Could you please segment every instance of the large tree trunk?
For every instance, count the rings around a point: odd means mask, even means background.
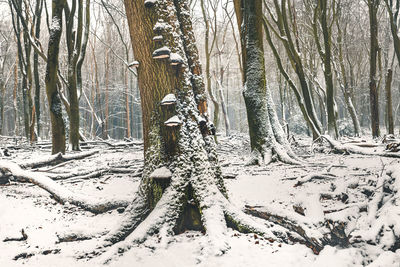
[[[274,109],[271,94],[266,85],[266,76],[264,60],[263,37],[262,0],[255,0],[245,1],[237,0],[234,2],[238,21],[238,24],[242,26],[241,32],[242,50],[242,60],[244,68],[245,87],[243,93],[246,107],[249,129],[251,148],[253,155],[251,164],[260,164],[264,162],[269,163],[274,155],[282,161],[289,163],[299,163],[291,149],[287,141]]]
[[[51,122],[52,144],[52,154],[59,153],[57,152],[65,153],[65,127],[62,112],[62,104],[57,88],[57,77],[58,65],[59,47],[62,30],[62,12],[65,4],[65,0],[53,0],[52,5],[52,19],[50,29],[50,35],[48,47],[46,74],[45,82]]]
[[[187,229],[204,230],[211,238],[207,248],[211,247],[211,252],[220,254],[228,248],[225,238],[228,225],[241,231],[254,231],[274,236],[270,229],[249,219],[243,212],[232,206],[224,196],[225,191],[211,130],[211,125],[206,115],[207,107],[203,80],[188,7],[185,0],[147,1],[146,5],[142,0],[126,0],[125,4],[135,58],[139,62],[138,75],[142,105],[145,163],[141,184],[136,198],[127,209],[127,215],[115,230],[104,236],[105,246],[124,240],[109,250],[111,257],[136,243],[142,243],[149,234],[157,233],[164,243],[168,235],[182,232]],[[162,47],[163,58],[157,58],[153,52]],[[160,43],[152,41],[155,35],[164,37]],[[178,65],[171,64],[177,57],[183,60]],[[161,100],[169,94],[169,105]],[[164,123],[172,117],[174,122]],[[177,98],[174,102],[172,95]]]

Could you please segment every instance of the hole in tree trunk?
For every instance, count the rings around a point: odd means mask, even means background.
[[[180,216],[174,229],[175,234],[179,234],[184,232],[188,230],[200,231],[205,232],[205,230],[201,220],[201,215],[199,205],[195,199],[193,195],[193,189],[190,183],[186,190],[186,197],[184,200],[184,204],[182,212]]]

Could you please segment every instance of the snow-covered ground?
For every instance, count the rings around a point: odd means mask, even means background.
[[[292,166],[279,163],[273,163],[267,166],[244,166],[249,158],[242,139],[222,139],[220,159],[224,174],[229,174],[230,178],[225,180],[230,200],[239,207],[247,205],[268,207],[286,214],[293,211],[293,206],[304,207],[305,218],[316,220],[329,216],[349,221],[346,229],[356,231],[360,219],[350,205],[368,200],[366,196],[360,191],[386,173],[387,168],[400,162],[393,159],[354,155],[337,155],[324,153],[308,154],[306,166]],[[116,210],[97,215],[92,214],[69,204],[60,205],[43,190],[30,184],[13,183],[7,186],[0,186],[0,266],[97,266],[102,265],[98,258],[78,260],[78,258],[95,249],[98,242],[97,236],[118,224],[123,214]],[[168,244],[159,244],[155,238],[151,238],[141,245],[132,248],[117,259],[111,262],[109,266],[227,266],[231,267],[240,266],[319,266],[400,266],[400,250],[392,252],[377,246],[367,244],[345,248],[326,246],[319,255],[315,255],[312,250],[301,244],[288,245],[269,241],[254,234],[242,234],[230,229],[226,238],[230,248],[223,256],[211,256],[201,250],[208,240],[202,233],[189,231],[177,236]],[[132,195],[137,189],[140,178],[124,174],[113,174],[85,180],[64,180],[59,182],[72,191],[102,197],[117,195]],[[88,158],[68,163],[56,168],[52,172],[67,172],[99,168],[105,166],[134,165],[139,167],[142,162],[142,152],[138,149],[127,148],[111,149],[105,147],[99,153]],[[11,160],[21,163],[40,157],[50,152],[35,150],[22,152],[16,151],[12,153]],[[69,233],[93,233],[94,239],[59,243],[59,237]],[[332,175],[332,179],[313,180],[296,187],[293,186],[313,173],[325,173]],[[348,198],[345,202],[330,199],[320,200],[320,194],[325,193],[345,193]],[[297,152],[304,155],[309,152],[309,140],[304,140]],[[22,228],[28,237],[25,241],[15,241],[1,242],[7,238],[20,238]],[[324,211],[343,208],[343,210],[324,215]],[[353,189],[349,184],[358,183],[358,187]]]

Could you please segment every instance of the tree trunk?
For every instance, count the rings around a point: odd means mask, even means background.
[[[242,60],[244,68],[245,86],[243,93],[246,107],[249,129],[251,148],[253,155],[251,164],[256,164],[269,163],[275,155],[282,161],[294,164],[298,164],[299,162],[288,144],[274,108],[271,94],[266,85],[266,76],[264,60],[263,37],[263,33],[262,0],[253,0],[247,1],[235,0],[235,8],[239,25],[242,25],[241,33],[242,49]],[[241,23],[240,19],[244,20]]]
[[[79,128],[80,124],[79,107],[79,97],[78,93],[82,90],[81,69],[85,55],[88,39],[88,32],[90,23],[90,1],[86,1],[85,17],[85,31],[83,31],[84,13],[84,7],[83,0],[71,0],[71,7],[65,8],[66,32],[66,39],[68,55],[68,75],[67,84],[70,108],[69,146],[71,150],[78,151],[80,150],[79,144],[80,136]],[[74,29],[74,23],[76,14],[77,16],[77,25]],[[78,13],[75,14],[77,8]],[[78,2],[78,8],[76,6]]]
[[[306,121],[313,134],[314,139],[318,138],[322,132],[322,126],[317,116],[315,109],[311,91],[308,85],[303,64],[298,47],[294,42],[291,35],[292,31],[289,27],[289,25],[295,25],[295,21],[291,22],[288,22],[287,10],[287,6],[290,6],[289,2],[285,0],[280,1],[274,0],[273,2],[278,19],[274,21],[278,30],[273,30],[274,34],[279,37],[284,47],[293,70],[297,76],[299,81],[301,92],[300,96],[300,90],[297,90],[293,82],[281,66],[282,65],[281,60],[275,49],[269,33],[269,27],[272,31],[273,27],[265,15],[264,17],[264,26],[268,41],[271,47],[272,48],[280,70],[294,92],[299,106]],[[267,5],[267,7],[270,13],[271,11]],[[235,6],[236,12],[238,11]]]
[[[319,12],[315,16],[319,15],[319,20],[321,25],[323,37],[324,52],[320,52],[321,57],[324,65],[324,69],[323,69],[326,87],[326,100],[328,119],[328,133],[336,139],[338,138],[338,132],[336,122],[336,117],[334,105],[334,97],[333,74],[331,62],[331,29],[328,24],[327,17],[328,4],[327,0],[318,0],[318,10],[315,12]],[[319,40],[317,31],[314,36],[319,48]],[[314,21],[314,28],[315,26],[316,23]]]
[[[52,154],[55,154],[59,152],[65,153],[65,128],[62,113],[62,105],[57,88],[57,80],[59,49],[60,40],[62,31],[62,12],[65,4],[65,0],[53,0],[52,5],[52,19],[50,27],[50,35],[48,47],[46,74],[45,82],[51,122],[52,144]]]
[[[241,231],[256,229],[273,235],[269,229],[247,219],[245,214],[231,205],[224,196],[225,191],[215,149],[215,142],[210,133],[210,123],[207,119],[204,84],[202,80],[197,48],[195,44],[189,9],[186,2],[182,0],[171,0],[152,2],[145,5],[142,0],[126,0],[125,4],[134,55],[139,62],[138,75],[142,105],[145,158],[145,163],[142,180],[137,197],[127,209],[127,216],[120,224],[120,228],[109,233],[105,239],[105,246],[124,240],[113,251],[123,251],[134,243],[142,243],[149,234],[157,233],[162,240],[169,235],[187,230],[204,230],[211,239],[207,247],[212,247],[213,253],[222,254],[228,247],[224,237],[227,233],[227,224]],[[183,64],[172,65],[168,55],[168,48],[175,59],[179,55]],[[161,102],[168,93],[176,96],[176,103],[170,94],[168,104]],[[162,44],[153,41],[154,35],[163,36]],[[157,58],[153,52],[162,47],[163,55]],[[258,226],[249,226],[253,223]],[[170,118],[174,119],[166,123]]]
[[[35,88],[35,93],[34,102],[35,110],[37,135],[40,136],[41,124],[41,120],[40,99],[40,87],[39,66],[39,57],[38,53],[34,50],[33,63],[33,69]],[[40,33],[41,15],[43,6],[43,2],[42,0],[38,0],[36,3],[35,12],[35,38],[39,39],[40,37]]]
[[[213,104],[214,108],[213,119],[213,123],[215,127],[218,127],[219,119],[219,104],[215,95],[212,89],[211,77],[210,68],[211,55],[216,39],[216,29],[214,30],[214,34],[211,46],[211,49],[210,46],[210,37],[209,39],[210,32],[210,28],[209,19],[207,16],[207,9],[205,5],[204,0],[201,0],[201,6],[203,18],[205,25],[205,50],[206,62],[205,71],[207,91],[210,98]]]
[[[377,89],[376,78],[377,56],[379,48],[378,39],[378,26],[377,13],[379,6],[379,0],[368,0],[369,15],[370,27],[370,74],[369,76],[370,80],[369,84],[370,94],[370,104],[371,124],[372,136],[375,138],[380,136],[379,113],[378,88]]]
[[[386,107],[387,127],[388,125],[387,132],[389,134],[394,134],[394,123],[393,116],[392,97],[391,89],[392,79],[392,73],[393,73],[391,69],[388,69],[387,72],[385,88],[386,98]]]
[[[105,119],[103,129],[103,135],[104,133],[103,139],[108,139],[109,121],[109,50],[108,48],[106,52],[105,67]]]
[[[124,73],[124,77],[125,93],[124,91],[125,97],[125,120],[126,134],[126,138],[131,138],[131,134],[130,119],[130,114],[129,95],[129,91],[128,74],[128,70],[126,69]]]

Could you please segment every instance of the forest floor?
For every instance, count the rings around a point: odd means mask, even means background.
[[[245,166],[249,159],[248,142],[246,137],[237,134],[229,138],[219,138],[219,147],[220,159],[230,200],[240,208],[248,205],[268,208],[285,213],[294,213],[294,208],[308,219],[319,220],[328,219],[346,221],[346,231],[363,238],[369,232],[358,228],[363,217],[355,207],[371,198],[377,180],[386,174],[387,169],[400,165],[398,159],[369,156],[332,154],[327,146],[315,145],[311,153],[311,139],[306,137],[296,137],[295,152],[303,157],[306,162],[303,166],[288,165],[277,162],[264,166]],[[89,260],[77,260],[78,256],[95,248],[99,241],[97,235],[108,230],[118,224],[119,219],[124,215],[123,210],[116,210],[97,215],[83,210],[68,203],[62,205],[56,202],[47,192],[32,184],[12,182],[8,185],[0,186],[0,266],[96,266],[100,265],[96,258]],[[135,246],[111,262],[109,266],[230,266],[281,266],[400,266],[400,249],[393,253],[387,247],[360,240],[346,248],[327,246],[317,255],[309,248],[301,244],[287,244],[270,241],[254,234],[243,234],[229,229],[227,240],[230,248],[223,256],[208,256],[201,251],[208,239],[201,233],[189,231],[174,237],[173,241],[166,245],[159,245],[154,238],[150,238],[143,244]],[[91,149],[100,149],[99,153],[80,160],[75,160],[53,167],[40,167],[34,171],[57,174],[94,170],[107,166],[119,167],[126,166],[136,170],[135,174],[104,174],[99,177],[85,179],[81,177],[62,180],[58,182],[70,190],[100,197],[123,196],[133,195],[137,189],[140,181],[140,170],[143,163],[142,149],[140,145],[126,147],[120,146],[92,145]],[[28,147],[17,149],[9,148],[10,156],[1,158],[20,164],[49,155],[49,146],[40,148]],[[60,242],[60,238],[69,233],[93,233],[93,239],[70,242]],[[12,238],[22,238],[21,228],[28,238],[18,241],[2,241]],[[324,174],[325,179],[317,179],[313,174]],[[306,177],[314,177],[311,181]]]

